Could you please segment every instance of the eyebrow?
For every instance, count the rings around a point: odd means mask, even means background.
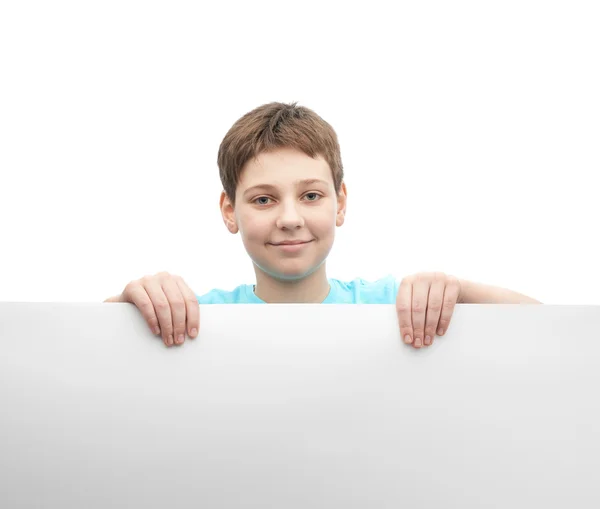
[[[327,185],[327,182],[320,179],[307,179],[303,180],[296,181],[296,185],[303,185],[322,184]],[[264,189],[275,190],[277,187],[270,184],[259,184],[247,189],[244,194],[245,195],[255,190],[260,189]]]

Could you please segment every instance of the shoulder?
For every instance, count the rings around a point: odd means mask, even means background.
[[[345,282],[340,280],[332,279],[338,288],[340,295],[339,301],[360,304],[395,304],[400,282],[394,275],[388,275],[373,282],[362,278],[356,278],[350,281]]]
[[[221,289],[213,289],[202,295],[196,295],[199,304],[229,304],[244,303],[248,301],[248,294],[247,287],[250,285],[241,285],[230,291]]]

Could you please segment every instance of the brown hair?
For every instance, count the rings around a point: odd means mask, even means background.
[[[258,157],[260,153],[283,148],[294,148],[314,158],[320,155],[327,161],[332,172],[336,195],[339,194],[344,175],[337,135],[331,126],[312,110],[302,106],[296,106],[296,102],[289,104],[273,102],[258,107],[238,119],[226,134],[220,145],[217,162],[224,190],[234,206],[236,189],[239,182],[242,169],[248,160]]]

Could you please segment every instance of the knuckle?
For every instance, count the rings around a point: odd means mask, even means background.
[[[444,302],[444,306],[448,308],[448,307],[452,307],[454,304],[454,299],[450,297],[447,297]]]
[[[433,311],[437,312],[441,310],[441,302],[436,300],[429,302],[429,311]]]
[[[396,308],[397,306],[397,310],[401,312],[410,311],[412,305],[401,302],[403,303],[397,303]]]
[[[418,313],[423,313],[425,310],[423,306],[415,304],[412,308],[413,312]]]
[[[172,307],[177,309],[180,310],[184,308],[185,306],[185,302],[183,298],[181,297],[175,297],[170,301]]]
[[[155,308],[160,312],[164,312],[170,309],[170,307],[168,302],[163,300],[160,300],[154,304]]]
[[[142,315],[147,316],[151,318],[155,318],[153,316],[153,307],[151,303],[149,302],[143,302],[139,307],[139,308],[142,313]]]
[[[133,280],[128,283],[127,284],[124,289],[124,292],[131,292],[135,287],[139,285],[139,280]]]

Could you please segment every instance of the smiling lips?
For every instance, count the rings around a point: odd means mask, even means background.
[[[271,244],[275,247],[278,247],[280,251],[288,253],[295,253],[301,251],[306,246],[312,242],[313,241],[285,241],[281,243],[275,244]]]
[[[281,245],[295,245],[302,244],[310,242],[311,241],[295,240],[293,241],[285,241],[278,243],[274,243],[272,244],[278,246]]]

